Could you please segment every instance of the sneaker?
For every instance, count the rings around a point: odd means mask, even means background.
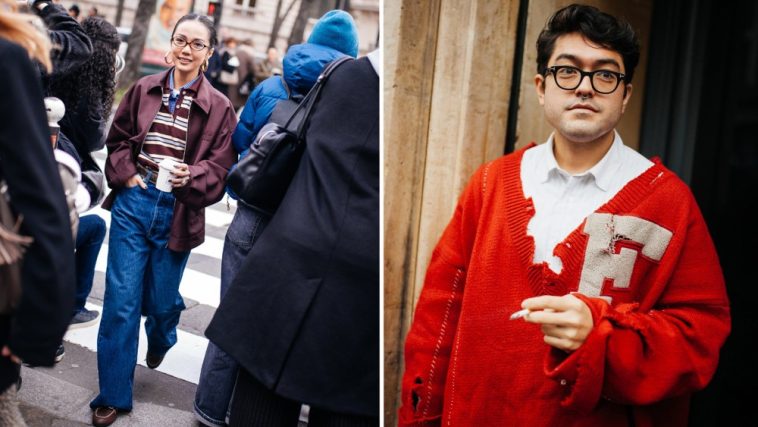
[[[100,315],[100,313],[96,310],[90,310],[83,308],[74,315],[71,321],[68,330],[82,328],[94,325],[97,321]]]
[[[55,356],[55,363],[56,363],[60,362],[63,358],[65,354],[65,349],[63,344],[61,344],[56,351]]]

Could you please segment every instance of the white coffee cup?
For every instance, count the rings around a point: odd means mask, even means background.
[[[172,184],[170,180],[174,177],[174,167],[178,164],[175,160],[168,158],[162,160],[159,164],[159,171],[158,175],[156,179],[156,188],[161,191],[166,192],[171,192],[173,188]]]

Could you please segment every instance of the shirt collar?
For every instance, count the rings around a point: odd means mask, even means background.
[[[185,89],[194,93],[198,92],[197,91],[197,85],[194,83],[198,83],[200,76],[200,74],[193,79],[189,82],[179,88],[174,88],[173,67],[168,74],[167,85],[170,95],[174,97],[178,96],[181,91]]]
[[[614,140],[609,150],[606,154],[596,165],[589,169],[586,173],[591,174],[595,179],[595,184],[602,190],[607,192],[610,187],[611,181],[621,165],[620,157],[623,143],[618,133],[614,129]]]
[[[614,140],[609,150],[603,158],[590,169],[582,173],[573,175],[577,177],[586,176],[592,176],[597,187],[604,191],[609,189],[613,176],[621,165],[620,158],[623,143],[619,134],[614,129]],[[537,175],[541,183],[545,183],[556,173],[562,175],[567,178],[572,175],[559,167],[555,158],[553,150],[554,143],[553,138],[553,134],[551,134],[546,143],[546,148],[544,152],[544,159],[538,163]]]
[[[551,134],[546,143],[546,146],[543,152],[543,159],[537,163],[537,169],[536,173],[539,178],[539,183],[547,183],[553,173],[562,173],[568,176],[558,165],[554,155],[553,149],[554,145],[553,138],[553,134]]]

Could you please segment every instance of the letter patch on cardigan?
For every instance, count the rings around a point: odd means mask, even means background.
[[[589,236],[578,291],[587,296],[605,298],[609,303],[613,299],[608,296],[602,296],[603,283],[607,279],[613,280],[613,288],[628,288],[638,254],[637,250],[622,246],[616,254],[616,243],[620,241],[629,241],[641,246],[641,254],[645,257],[655,261],[660,261],[672,237],[672,232],[652,222],[632,216],[622,216],[603,213],[593,213],[587,218],[583,231]]]

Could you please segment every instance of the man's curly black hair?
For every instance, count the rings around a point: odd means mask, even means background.
[[[82,21],[81,25],[91,40],[93,48],[92,56],[81,67],[54,80],[50,85],[51,93],[62,100],[68,109],[75,109],[81,100],[85,101],[90,115],[106,118],[109,116],[114,101],[115,81],[115,59],[120,42],[119,36],[115,27],[104,19],[99,17],[89,17]]]

